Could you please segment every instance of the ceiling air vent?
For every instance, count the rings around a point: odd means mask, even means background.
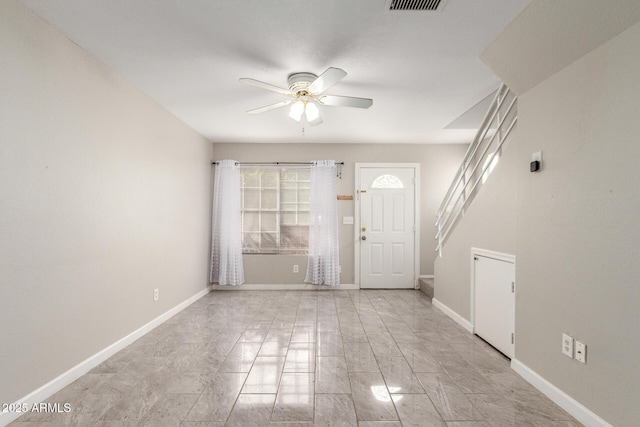
[[[400,11],[404,10],[411,11],[441,11],[445,4],[447,0],[388,0],[389,10],[396,11]]]

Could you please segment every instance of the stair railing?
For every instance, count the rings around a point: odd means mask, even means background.
[[[517,97],[505,84],[501,84],[496,92],[491,104],[483,119],[479,128],[463,159],[462,163],[436,214],[437,218],[436,224],[437,232],[435,236],[437,242],[436,251],[442,256],[443,245],[460,218],[477,193],[480,187],[486,180],[499,158],[503,145],[517,121]]]

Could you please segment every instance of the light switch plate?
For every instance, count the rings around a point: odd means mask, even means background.
[[[575,359],[580,362],[582,363],[586,363],[586,344],[583,343],[579,341],[575,341]]]
[[[354,223],[354,217],[348,216],[344,216],[343,219],[343,224],[346,225],[353,225]]]

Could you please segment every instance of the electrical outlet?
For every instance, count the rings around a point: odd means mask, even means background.
[[[156,302],[159,300],[159,289],[157,288],[155,289],[154,290],[153,297],[153,301]]]
[[[568,357],[572,359],[574,358],[574,338],[566,334],[562,334],[562,353]]]
[[[293,265],[293,273],[298,273],[299,271],[299,266],[297,265]]]
[[[582,363],[586,363],[586,344],[576,340],[575,345],[575,359],[580,362]]]

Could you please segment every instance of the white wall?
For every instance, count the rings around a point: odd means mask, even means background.
[[[425,275],[433,275],[433,263],[435,256],[435,214],[444,195],[460,164],[468,146],[464,144],[451,145],[433,144],[301,144],[214,144],[214,157],[218,160],[229,158],[245,162],[268,161],[309,161],[319,159],[332,159],[346,163],[342,168],[342,179],[338,181],[338,194],[354,196],[354,201],[338,201],[338,217],[354,216],[355,190],[355,162],[376,162],[421,163],[421,237],[421,257],[420,274]],[[300,284],[304,281],[307,257],[301,256],[247,255],[244,259],[246,283]],[[340,261],[342,269],[341,283],[354,284],[354,225],[343,225],[340,219]],[[300,264],[300,274],[291,273],[293,264]]]
[[[0,1],[0,323],[0,402],[14,402],[183,301],[206,288],[209,249],[211,144],[14,0]],[[153,288],[160,288],[160,302],[152,302]]]
[[[640,74],[640,24],[635,25],[519,96],[518,132],[489,181],[503,179],[514,183],[484,187],[456,234],[444,248],[445,258],[436,260],[436,298],[469,320],[469,246],[477,246],[516,254],[516,359],[603,419],[615,426],[636,426],[640,417],[638,398],[640,394],[640,269],[639,255],[640,169],[637,162],[640,157],[640,86],[637,81]],[[562,356],[560,343],[563,331],[587,344],[587,365]],[[535,175],[527,171],[531,153],[543,150],[543,170]],[[503,227],[494,219],[503,215],[499,207],[505,207],[515,217]],[[467,271],[462,274],[454,273],[456,266]],[[484,232],[469,231],[484,227]]]

